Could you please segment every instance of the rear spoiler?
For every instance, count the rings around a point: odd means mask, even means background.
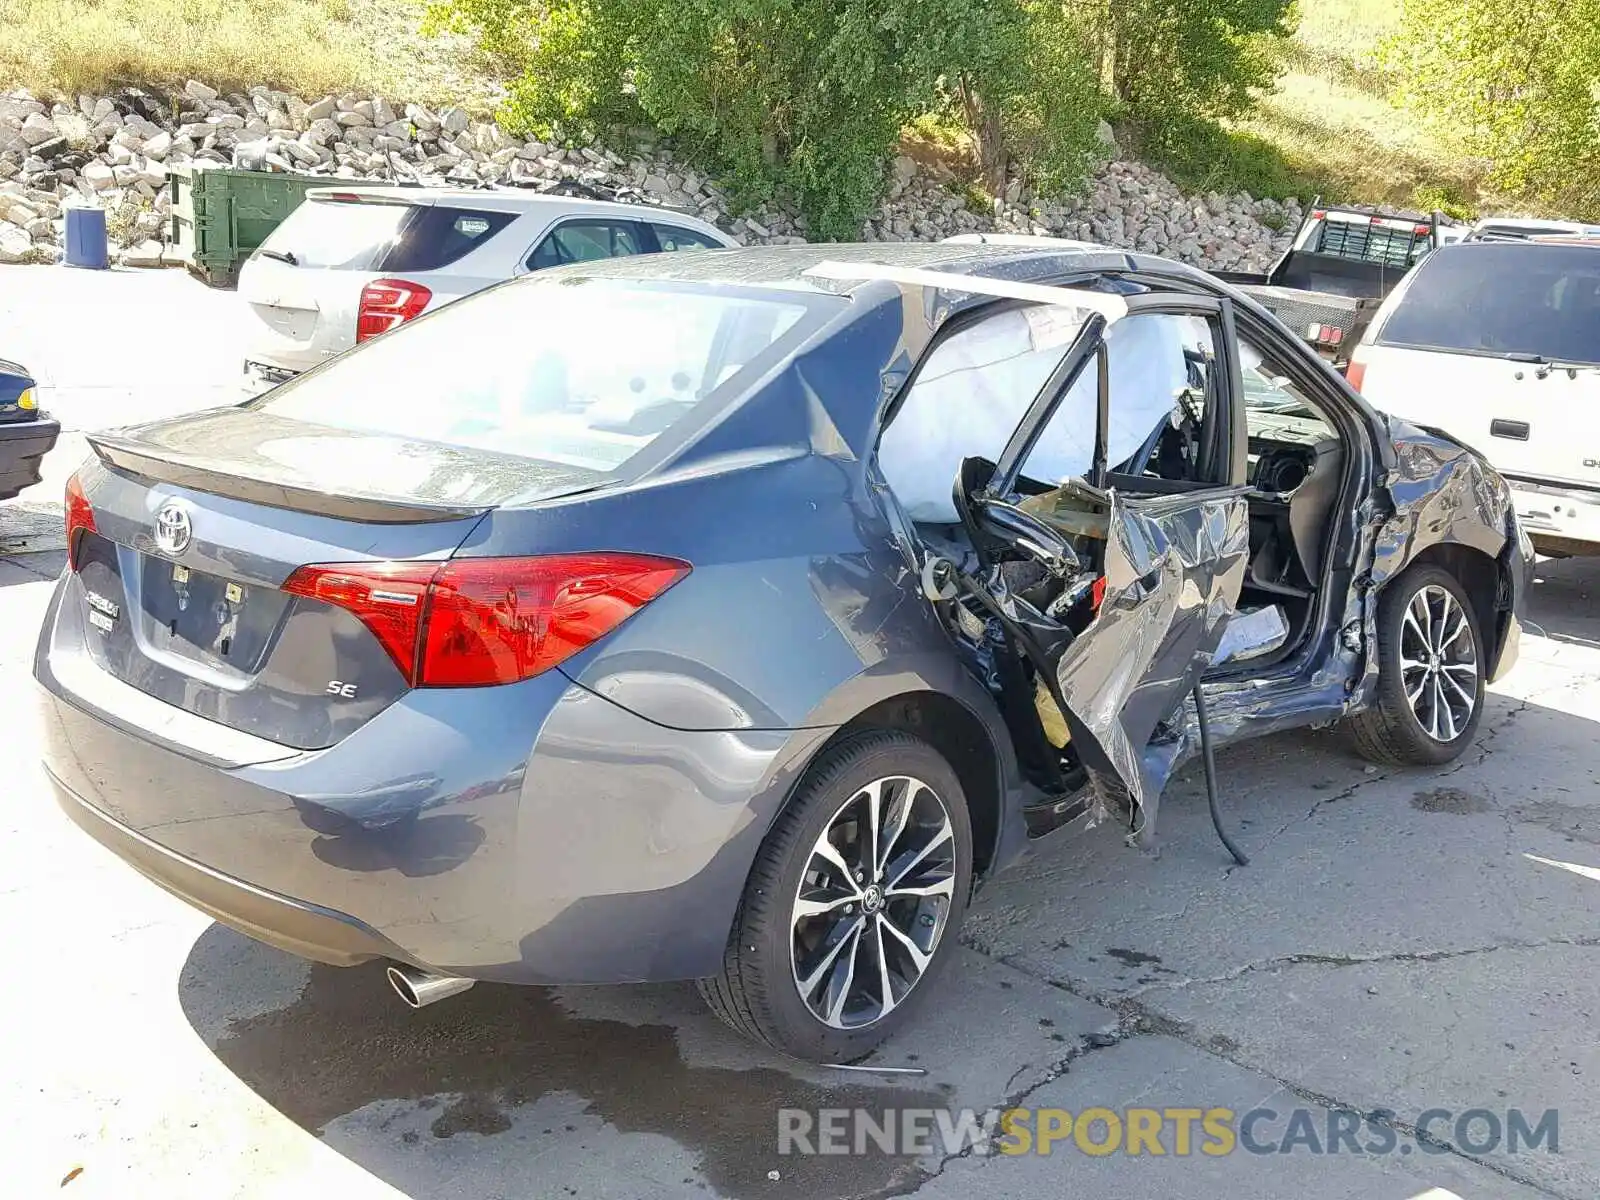
[[[113,469],[150,481],[162,481],[193,490],[238,499],[265,506],[378,524],[420,524],[476,516],[486,513],[492,505],[457,505],[409,502],[370,494],[336,494],[303,485],[240,475],[238,461],[220,462],[109,432],[88,434],[86,439],[99,460]]]

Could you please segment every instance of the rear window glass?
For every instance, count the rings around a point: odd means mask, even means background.
[[[1419,265],[1377,339],[1383,345],[1493,356],[1535,356],[1549,361],[1591,363],[1600,361],[1600,248],[1549,244],[1485,243],[1441,248]]]
[[[712,249],[723,248],[720,243],[704,235],[676,226],[656,224],[652,227],[662,251],[672,252],[699,249]]]
[[[1416,222],[1400,219],[1362,217],[1353,221],[1330,214],[1321,221],[1319,229],[1307,249],[1315,253],[1400,269],[1408,267],[1429,249],[1429,228]]]
[[[830,297],[650,286],[624,281],[535,277],[477,294],[371,342],[265,395],[254,405],[265,412],[327,426],[489,450],[602,473],[616,472],[725,385],[737,389],[743,377],[798,343],[839,300]]]
[[[438,269],[453,263],[506,227],[515,217],[515,213],[438,205],[426,206],[400,203],[306,200],[269,237],[261,248],[275,257],[290,256],[295,266],[377,271],[416,272]]]

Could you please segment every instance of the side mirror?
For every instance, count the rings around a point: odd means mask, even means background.
[[[1063,579],[1074,578],[1082,572],[1082,566],[1077,554],[1061,533],[1008,501],[987,497],[978,497],[971,502],[971,514],[980,534],[1011,549],[1025,554],[1041,563],[1051,574]]]

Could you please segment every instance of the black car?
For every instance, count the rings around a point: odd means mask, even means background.
[[[693,980],[730,1025],[802,1058],[855,1059],[900,1025],[949,960],[973,887],[1043,838],[1100,821],[1147,844],[1170,772],[1200,744],[1202,704],[1214,743],[1344,719],[1372,758],[1425,765],[1452,761],[1474,738],[1488,682],[1514,662],[1529,555],[1502,480],[1480,457],[1445,437],[1384,420],[1286,328],[1227,284],[1169,261],[1100,248],[927,245],[781,247],[645,256],[557,268],[475,294],[361,346],[247,404],[90,436],[95,456],[68,485],[69,565],[47,614],[36,658],[46,767],[72,819],[159,883],[254,937],[335,965],[383,958],[403,999],[425,1005],[484,979],[519,984]]]
[[[55,446],[60,430],[59,423],[38,409],[35,382],[26,369],[11,361],[0,359],[0,501],[14,497],[27,487],[40,482],[40,468],[43,457]]]

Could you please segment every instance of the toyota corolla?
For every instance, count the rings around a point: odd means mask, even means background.
[[[735,1029],[816,1061],[859,1058],[936,995],[974,886],[1045,840],[1096,825],[1149,844],[1164,783],[1199,744],[1342,720],[1363,752],[1383,762],[1445,764],[1474,739],[1488,683],[1514,661],[1530,551],[1498,474],[1459,443],[1379,416],[1263,309],[1209,276],[1164,260],[1085,246],[774,247],[579,265],[494,288],[382,337],[246,404],[100,434],[66,494],[70,562],[50,604],[34,666],[45,693],[45,764],[66,812],[135,868],[228,925],[295,954],[338,965],[383,959],[404,998],[426,1004],[484,979],[519,984],[694,980]]]

